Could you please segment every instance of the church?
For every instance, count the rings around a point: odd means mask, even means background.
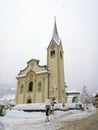
[[[60,39],[58,33],[56,22],[56,19],[54,22],[54,25],[52,37],[50,42],[47,48],[47,65],[45,65],[41,66],[38,59],[30,59],[27,63],[27,67],[20,71],[16,78],[17,80],[16,97],[15,95],[16,104],[36,103],[44,103],[46,99],[54,99],[59,103],[65,102],[67,101],[66,96],[66,88],[64,74],[64,53],[61,40]]]

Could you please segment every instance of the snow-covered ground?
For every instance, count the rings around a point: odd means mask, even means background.
[[[81,118],[86,118],[86,117],[91,115],[95,113],[96,111],[96,109],[91,105],[90,105],[88,110],[82,111],[78,110],[74,110],[64,111],[66,112],[62,111],[55,111],[53,116],[52,113],[49,118],[50,118],[50,121],[49,122],[45,122],[45,119],[46,117],[44,112],[23,112],[25,111],[15,109],[8,112],[7,113],[4,117],[0,117],[0,126],[0,130],[3,130],[2,128],[1,128],[3,124],[4,128],[4,130],[49,130],[56,130],[61,127],[61,126],[60,122],[62,121],[66,121],[73,120]],[[39,106],[41,107],[40,104]]]

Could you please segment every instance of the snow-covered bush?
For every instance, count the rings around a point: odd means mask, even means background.
[[[81,103],[85,110],[86,109],[88,108],[88,104],[89,104],[93,102],[93,98],[88,94],[87,87],[84,85],[82,89],[82,93],[79,97],[78,99],[80,103],[81,101]]]

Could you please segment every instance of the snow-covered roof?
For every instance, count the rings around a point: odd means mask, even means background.
[[[27,76],[25,75],[27,74],[22,74],[20,75],[19,75],[15,78],[19,78]]]
[[[40,74],[45,73],[50,71],[47,70],[41,70],[43,71],[35,72],[35,74]]]
[[[34,73],[37,74],[48,73],[46,72],[50,73],[48,70],[42,70]],[[26,74],[22,74],[20,75],[19,75],[15,78],[21,78],[26,76]],[[32,70],[34,71],[33,68]]]
[[[8,101],[13,100],[15,99],[15,95],[6,95],[0,100],[2,101],[6,101],[4,100]]]
[[[98,91],[96,91],[93,95],[94,98],[98,93]]]
[[[74,90],[71,90],[67,91],[67,93],[81,93],[78,91]]]

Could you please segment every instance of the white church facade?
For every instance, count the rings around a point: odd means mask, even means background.
[[[45,102],[46,99],[50,99],[52,98],[56,99],[59,103],[63,101],[65,102],[67,101],[66,96],[66,88],[64,74],[64,58],[63,54],[64,54],[63,50],[62,43],[59,37],[56,22],[56,20],[55,19],[53,33],[52,38],[47,48],[47,65],[41,66],[39,64],[39,60],[37,59],[30,59],[27,63],[27,67],[19,72],[19,73],[16,78],[17,78],[17,85],[16,94],[15,101],[16,99],[16,104],[33,103],[41,103]]]

